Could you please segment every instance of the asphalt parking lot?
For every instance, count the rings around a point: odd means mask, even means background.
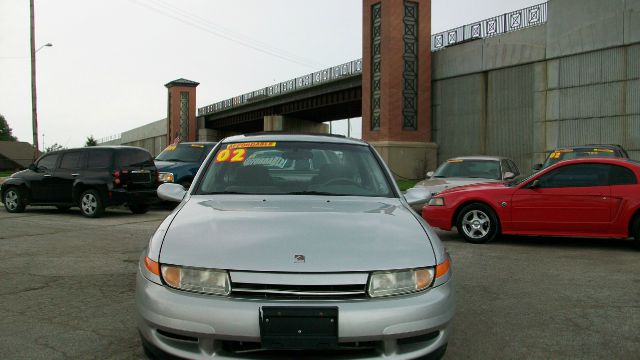
[[[486,245],[470,245],[455,233],[440,232],[454,262],[457,299],[457,311],[446,359],[637,359],[640,349],[640,255],[627,241],[582,239],[554,239],[507,237]],[[138,256],[157,226],[169,212],[152,211],[144,215],[132,215],[126,210],[112,210],[102,219],[87,219],[80,216],[78,210],[63,213],[47,208],[28,208],[24,214],[9,214],[0,206],[0,351],[5,359],[48,359],[83,358],[120,359],[143,358],[135,324],[134,289]]]

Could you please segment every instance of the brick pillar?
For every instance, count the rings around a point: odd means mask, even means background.
[[[376,147],[396,174],[406,178],[424,178],[424,170],[428,167],[434,167],[437,157],[437,147],[431,141],[431,0],[363,0],[363,63],[362,92],[363,138]]]
[[[196,88],[199,83],[181,78],[168,83],[165,85],[168,89],[167,114],[167,143],[170,144],[179,136],[181,141],[197,141],[198,133],[198,129],[196,117]]]

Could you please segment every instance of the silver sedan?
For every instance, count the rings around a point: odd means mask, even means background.
[[[432,196],[447,189],[467,185],[489,182],[496,182],[512,180],[521,175],[515,163],[509,158],[494,156],[463,156],[449,159],[440,165],[435,171],[431,171],[427,173],[427,179],[417,183],[415,186],[407,190],[405,196],[413,198],[422,198],[424,201],[416,201],[412,203],[412,207],[420,213],[422,207],[429,201]]]
[[[205,161],[188,191],[177,184],[162,184],[158,190],[160,198],[181,202],[160,226],[141,255],[137,280],[136,301],[139,318],[138,326],[145,351],[152,356],[203,359],[301,358],[310,355],[325,358],[356,359],[388,358],[393,359],[440,358],[446,350],[454,307],[450,259],[438,237],[412,209],[400,192],[384,162],[370,145],[361,141],[332,136],[274,135],[233,136],[220,142]]]

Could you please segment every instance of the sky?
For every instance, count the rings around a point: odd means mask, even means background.
[[[39,141],[47,146],[56,143],[68,147],[82,146],[89,135],[100,138],[122,132],[166,117],[166,83],[179,78],[200,82],[197,92],[197,108],[285,80],[362,57],[362,0],[43,0],[35,0],[36,48],[47,43],[54,44],[37,52],[37,81]],[[20,141],[32,142],[30,76],[29,0],[0,0],[0,111]],[[544,0],[432,0],[432,34],[539,3]],[[346,133],[346,121],[333,123],[333,133]],[[352,136],[360,136],[360,124],[358,119],[352,121]]]

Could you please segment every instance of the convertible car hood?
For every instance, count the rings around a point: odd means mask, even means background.
[[[496,180],[482,178],[430,178],[417,183],[414,187],[421,187],[426,188],[432,193],[438,193],[447,189],[473,184],[484,183],[496,183],[500,181]]]
[[[501,182],[495,182],[493,183],[487,183],[473,184],[461,186],[454,188],[449,189],[440,193],[439,195],[444,195],[448,194],[461,192],[480,191],[487,191],[503,189],[507,188],[505,184]]]
[[[338,272],[401,269],[435,265],[435,259],[431,243],[425,231],[409,209],[404,208],[398,199],[376,198],[301,196],[238,196],[218,195],[214,196],[193,196],[179,211],[166,234],[160,254],[160,262],[188,266],[234,270],[300,272]],[[300,260],[296,255],[304,255],[304,261]]]

